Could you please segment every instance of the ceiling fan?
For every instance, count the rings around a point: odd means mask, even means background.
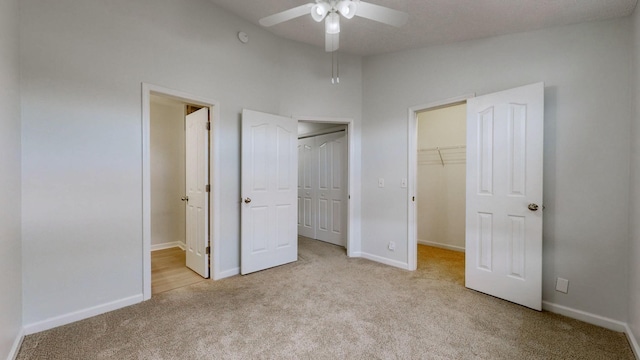
[[[403,26],[408,21],[408,14],[400,11],[358,0],[316,0],[316,3],[310,3],[295,7],[260,19],[259,22],[262,26],[269,27],[305,15],[310,14],[316,22],[325,21],[325,51],[330,52],[338,50],[339,46],[340,20],[341,16],[347,19],[357,16],[397,27]]]

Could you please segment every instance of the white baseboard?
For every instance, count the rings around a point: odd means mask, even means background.
[[[638,340],[628,325],[629,324],[625,324],[625,333],[633,351],[635,355],[636,359],[640,359],[640,346]]]
[[[417,241],[418,243],[419,244],[431,246],[445,249],[450,250],[461,252],[465,252],[465,248],[463,247],[434,242],[431,241],[418,239]]]
[[[32,334],[68,324],[102,314],[111,311],[135,304],[143,301],[143,294],[137,295],[118,300],[84,309],[51,318],[24,326],[24,334],[27,335]]]
[[[380,256],[367,253],[363,252],[360,252],[360,257],[373,261],[388,265],[406,270],[410,270],[409,269],[408,263],[402,262],[396,260],[385,258]]]
[[[543,301],[542,308],[545,310],[585,322],[619,332],[626,332],[628,328],[626,323],[594,314],[579,310],[556,304],[545,301]]]
[[[231,268],[233,269],[226,270],[219,273],[217,277],[214,277],[214,280],[218,280],[229,277],[237,275],[241,274],[240,273],[240,268]]]
[[[16,359],[18,354],[25,335],[25,331],[23,327],[19,332],[15,339],[7,358],[7,360],[14,360]]]
[[[155,244],[151,245],[151,251],[154,251],[167,249],[171,248],[178,247],[185,251],[186,247],[184,243],[180,241],[173,241],[175,242],[170,242],[158,244]]]

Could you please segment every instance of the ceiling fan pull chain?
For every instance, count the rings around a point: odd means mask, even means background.
[[[330,53],[332,54],[331,60],[332,66],[332,72],[331,83],[334,84],[335,84],[335,79],[334,62],[335,52]]]
[[[340,81],[339,76],[339,55],[336,49],[335,53],[336,57],[336,81],[338,85]]]

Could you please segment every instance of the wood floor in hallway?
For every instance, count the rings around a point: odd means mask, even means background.
[[[207,280],[190,269],[186,267],[186,252],[178,247],[170,248],[151,252],[152,278],[152,295],[190,285]]]

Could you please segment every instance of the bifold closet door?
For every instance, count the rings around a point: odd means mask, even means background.
[[[314,180],[314,160],[315,138],[298,139],[298,159],[299,163],[298,170],[298,235],[315,239],[315,225],[316,223],[314,215],[315,204],[314,199],[315,195]]]

